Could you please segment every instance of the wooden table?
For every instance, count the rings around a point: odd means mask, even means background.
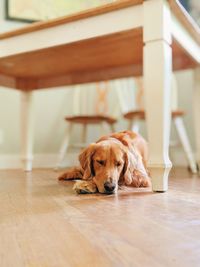
[[[122,0],[100,7],[65,17],[45,22],[35,23],[21,29],[6,33],[0,35],[0,85],[21,90],[22,94],[22,126],[22,138],[23,142],[22,151],[25,170],[32,170],[32,149],[33,145],[32,92],[39,89],[84,83],[131,76],[144,76],[145,96],[145,101],[150,153],[149,166],[152,172],[153,186],[153,191],[166,191],[168,184],[168,176],[171,165],[168,154],[170,126],[170,91],[171,71],[191,68],[195,68],[195,86],[194,93],[196,137],[200,136],[200,128],[198,119],[200,115],[200,74],[200,29],[176,0]],[[200,163],[200,138],[197,138],[197,159]]]

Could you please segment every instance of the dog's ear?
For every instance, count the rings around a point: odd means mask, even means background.
[[[123,170],[122,179],[121,179],[126,185],[130,185],[131,184],[136,187],[141,187],[139,186],[145,187],[150,186],[151,182],[147,172],[144,166],[142,158],[138,151],[134,149],[134,150],[129,151],[129,149],[125,154],[125,161]]]
[[[92,143],[86,148],[85,148],[79,156],[79,161],[82,168],[84,172],[83,174],[83,178],[84,180],[88,180],[92,178],[95,175],[94,172],[92,158],[93,154],[94,155],[97,145],[98,144]]]
[[[131,154],[127,148],[124,152],[124,165],[120,179],[120,183],[127,185],[130,185],[132,182],[133,177],[132,176],[134,169],[134,163],[131,161],[133,160]]]
[[[133,177],[132,184],[136,187],[147,187],[151,186],[151,181],[148,173],[143,162],[142,156],[136,151],[135,152],[134,156],[135,158],[135,167],[133,173]]]

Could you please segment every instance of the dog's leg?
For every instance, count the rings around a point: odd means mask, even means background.
[[[145,176],[142,172],[141,174],[138,170],[135,170],[133,173],[133,177],[131,185],[135,187],[149,187],[151,186],[151,182],[150,177],[146,174]]]
[[[68,169],[65,173],[61,174],[58,178],[58,180],[69,180],[82,179],[83,177],[83,171],[81,167],[76,167]]]
[[[98,192],[96,184],[91,180],[87,181],[77,181],[74,186],[73,189],[79,194],[83,194],[94,193]]]

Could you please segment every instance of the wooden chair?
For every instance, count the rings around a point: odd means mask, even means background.
[[[109,82],[100,82],[102,83],[91,84],[79,86],[75,86],[72,90],[71,107],[72,105],[72,115],[65,117],[65,121],[67,122],[67,127],[64,139],[60,149],[59,155],[57,163],[56,168],[60,167],[66,154],[68,149],[71,136],[74,125],[78,124],[82,126],[81,144],[74,144],[74,147],[84,148],[87,144],[87,129],[89,125],[98,126],[100,127],[100,135],[105,134],[105,125],[109,126],[110,132],[115,132],[114,125],[117,121],[113,116],[108,115],[109,111],[108,100]]]
[[[140,125],[139,122],[145,120],[145,112],[143,100],[143,85],[142,78],[135,79],[131,79],[128,84],[126,80],[120,81],[121,80],[116,81],[116,85],[123,117],[129,122],[128,128],[134,131],[139,132]],[[197,173],[197,168],[195,160],[188,136],[184,125],[183,118],[185,111],[178,109],[177,98],[178,100],[177,93],[177,82],[174,74],[172,77],[172,95],[171,93],[172,120],[175,126],[179,139],[181,143],[187,159],[190,169],[193,173]],[[132,106],[127,106],[127,99],[130,103],[130,98],[124,97],[124,93],[130,91],[135,92],[135,101],[133,101]],[[155,121],[156,124],[156,118]]]

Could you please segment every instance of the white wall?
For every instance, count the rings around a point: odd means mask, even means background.
[[[54,164],[65,130],[65,123],[63,119],[66,115],[70,114],[71,108],[71,90],[69,86],[55,90],[41,90],[34,93],[35,117],[35,133],[34,131],[35,141],[34,149],[36,156],[36,166],[51,166]],[[9,167],[18,167],[20,160],[20,92],[10,89],[0,87],[0,168]],[[192,101],[191,97],[192,79],[192,71],[188,70],[181,73],[177,73],[177,77],[179,88],[179,104],[186,112],[185,122],[192,145],[194,146],[194,135],[192,123]],[[23,24],[10,22],[4,20],[3,13],[4,8],[3,4],[3,0],[0,0],[0,32],[4,32],[21,26]],[[174,162],[179,165],[187,165],[182,149],[178,148],[172,150],[172,158]],[[90,130],[89,137],[89,141],[94,141],[98,136],[99,132],[97,128],[95,131]],[[80,137],[80,131],[78,127],[74,132],[71,142],[75,142]],[[123,130],[126,126],[126,122],[122,122],[117,125],[117,130]],[[116,106],[116,96],[111,96],[112,101]],[[175,133],[172,138],[176,138]],[[45,159],[44,155],[48,156]]]
[[[24,23],[19,22],[5,21],[4,17],[5,19],[5,0],[0,0],[0,32],[5,32],[9,30],[15,29],[23,26],[24,25],[26,24]]]
[[[35,131],[34,133],[35,137],[34,152],[38,155],[44,154],[51,155],[57,155],[62,137],[65,129],[64,116],[68,113],[69,92],[68,88],[60,88],[56,90],[43,90],[34,93],[35,119]],[[0,87],[0,168],[7,166],[7,167],[13,164],[14,167],[18,166],[20,157],[20,98],[21,92],[11,89]],[[4,32],[24,26],[24,23],[9,21],[5,20],[4,17],[5,4],[4,0],[0,0],[0,32]]]
[[[187,70],[185,71],[177,72],[176,75],[177,80],[178,84],[178,99],[179,107],[185,111],[184,122],[190,141],[194,152],[195,154],[195,140],[194,136],[193,115],[193,98],[192,100],[193,94],[192,95],[193,87],[193,70]],[[175,147],[171,149],[171,159],[175,164],[179,165],[188,166],[183,150],[181,146],[177,147]],[[173,126],[172,128],[172,139],[176,141],[177,140],[177,136]]]

